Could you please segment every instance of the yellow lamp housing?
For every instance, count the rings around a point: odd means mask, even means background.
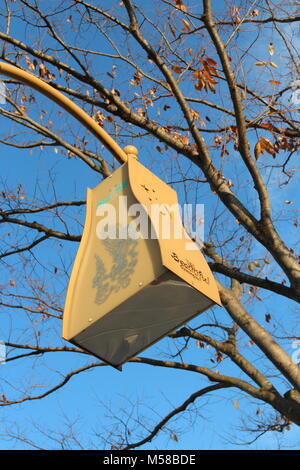
[[[117,368],[189,320],[216,304],[221,305],[216,282],[206,261],[198,247],[185,232],[181,219],[176,191],[143,166],[133,155],[128,155],[127,161],[96,187],[87,191],[86,219],[82,238],[75,260],[67,292],[63,320],[63,338],[91,353],[105,362]],[[165,220],[177,223],[167,225]]]

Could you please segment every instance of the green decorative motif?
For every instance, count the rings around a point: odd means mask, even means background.
[[[132,239],[107,239],[102,241],[105,248],[108,251],[112,258],[112,265],[110,271],[105,267],[103,262],[97,254],[95,255],[96,265],[96,274],[93,279],[93,288],[97,288],[95,299],[95,304],[102,304],[111,294],[119,291],[120,289],[128,287],[133,273],[138,260],[137,259],[138,252],[136,250],[138,242]]]
[[[115,188],[114,189],[112,193],[102,200],[99,201],[97,205],[97,207],[98,207],[109,202],[112,198],[116,196],[120,191],[124,189],[128,186],[129,182],[127,179],[126,181],[121,183]]]

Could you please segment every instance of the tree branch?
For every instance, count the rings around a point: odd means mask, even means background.
[[[68,383],[71,378],[80,373],[93,368],[101,366],[106,366],[106,364],[97,362],[96,363],[92,363],[88,365],[75,370],[65,375],[64,379],[60,383],[41,394],[33,396],[26,396],[19,400],[8,400],[7,397],[0,399],[0,406],[6,406],[24,403],[24,402],[29,401],[38,400],[50,395],[55,392],[59,389],[63,387],[67,383]]]
[[[153,439],[163,428],[172,418],[180,413],[184,412],[187,408],[199,398],[209,393],[217,390],[224,389],[230,387],[230,385],[222,384],[217,384],[210,386],[206,387],[192,394],[179,406],[175,408],[162,419],[153,429],[149,434],[149,435],[137,442],[129,444],[122,448],[122,450],[128,450],[136,448],[141,446],[147,443],[152,441]]]

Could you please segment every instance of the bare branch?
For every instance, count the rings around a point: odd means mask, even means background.
[[[217,390],[224,389],[230,387],[230,385],[220,384],[210,386],[206,387],[192,394],[179,406],[175,408],[162,419],[153,429],[149,435],[139,441],[135,443],[129,444],[122,448],[122,450],[128,450],[136,448],[142,446],[142,445],[152,441],[154,437],[158,434],[171,419],[177,415],[183,412],[193,403],[199,398],[209,393]]]
[[[55,392],[69,382],[70,379],[76,375],[87,370],[97,367],[106,366],[106,364],[102,363],[96,362],[72,371],[65,375],[64,379],[58,384],[45,392],[38,395],[32,396],[26,396],[19,400],[9,400],[7,399],[0,401],[0,406],[6,406],[18,404],[28,401],[38,400],[50,395]]]
[[[77,242],[81,240],[81,235],[74,235],[67,233],[60,232],[45,226],[37,222],[30,222],[25,220],[13,218],[5,215],[2,211],[0,214],[1,219],[0,220],[0,224],[5,222],[22,226],[36,230],[39,232],[44,232],[47,237],[53,237],[58,238],[64,240],[75,241]]]

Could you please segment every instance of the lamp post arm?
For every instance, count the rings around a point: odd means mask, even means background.
[[[60,92],[44,81],[34,75],[15,66],[0,61],[0,74],[2,74],[17,80],[35,89],[55,102],[63,108],[74,117],[90,131],[95,136],[99,139],[102,143],[116,158],[121,164],[127,161],[127,155],[111,137],[84,111],[72,101]]]

